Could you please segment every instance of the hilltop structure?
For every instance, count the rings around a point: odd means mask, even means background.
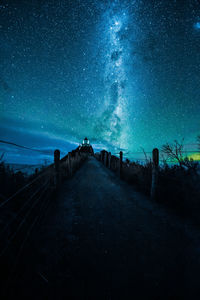
[[[82,143],[79,147],[79,150],[80,152],[89,153],[92,155],[94,154],[94,151],[87,137],[85,137]]]

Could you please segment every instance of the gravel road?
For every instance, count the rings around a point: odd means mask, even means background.
[[[23,256],[20,261],[20,267],[15,278],[11,284],[10,291],[10,298],[15,299],[77,299],[89,300],[144,299],[200,299],[200,260],[199,256],[200,248],[199,231],[194,229],[192,224],[186,223],[146,197],[124,182],[94,158],[90,157],[72,179],[65,181],[62,185],[57,198],[52,200],[45,217],[28,241]]]

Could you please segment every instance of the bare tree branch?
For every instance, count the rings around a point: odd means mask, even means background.
[[[199,150],[200,150],[200,135],[198,135],[197,138],[197,142]]]
[[[183,152],[183,139],[181,143],[179,143],[176,139],[173,144],[166,143],[166,144],[162,146],[162,151],[167,157],[167,159],[178,162],[181,167],[184,163]]]

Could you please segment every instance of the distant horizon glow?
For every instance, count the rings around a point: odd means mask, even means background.
[[[200,152],[195,152],[197,153],[192,153],[188,154],[187,158],[188,156],[188,158],[193,160],[196,161],[200,161]]]
[[[200,29],[200,22],[196,22],[194,26],[196,29]]]

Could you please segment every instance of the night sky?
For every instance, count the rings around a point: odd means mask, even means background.
[[[184,143],[194,150],[197,136],[200,131],[200,1],[194,0],[181,1],[171,0],[154,1],[144,0],[93,1],[89,0],[5,0],[0,2],[0,71],[1,139],[30,147],[43,149],[46,151],[59,148],[65,153],[74,148],[87,136],[96,149],[105,148],[117,153],[122,148],[131,158],[131,153],[144,149],[149,152],[155,147],[161,147],[164,143],[184,139]],[[7,160],[23,160],[21,152],[12,148],[13,152],[1,145],[2,152],[6,150]],[[31,162],[31,155],[25,159]]]

